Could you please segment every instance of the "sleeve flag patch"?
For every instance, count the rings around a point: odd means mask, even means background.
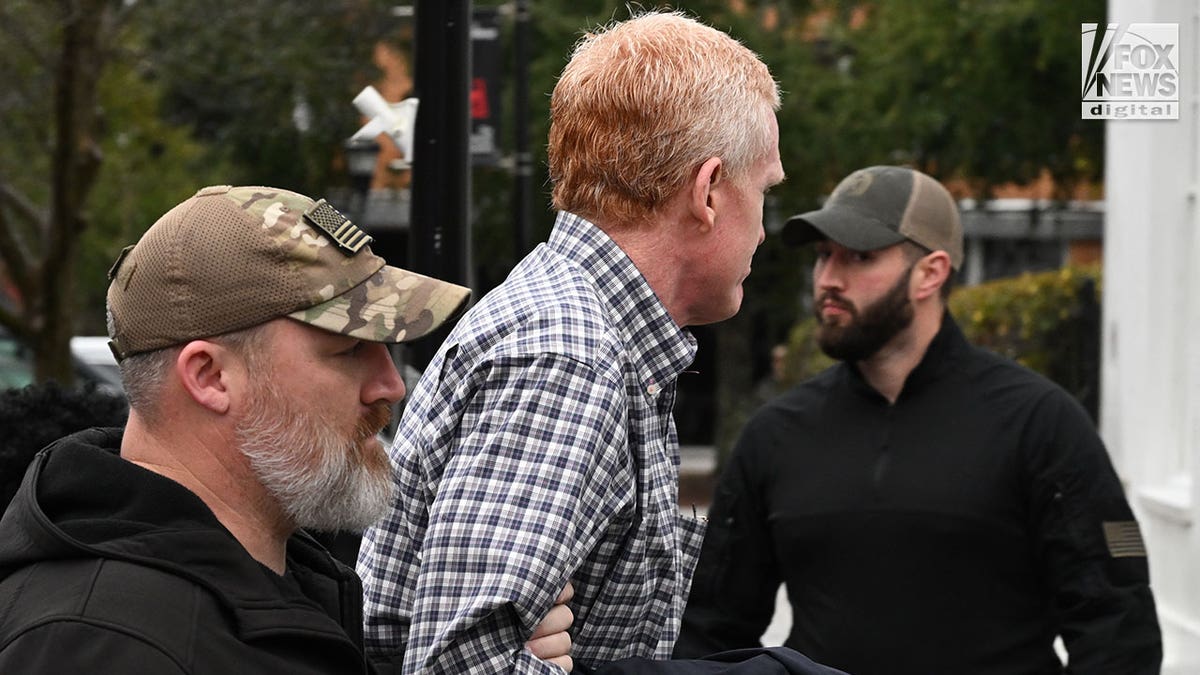
[[[1103,530],[1107,546],[1112,557],[1116,558],[1131,557],[1146,557],[1146,552],[1143,540],[1137,522],[1133,520],[1125,521],[1109,521],[1103,522]]]

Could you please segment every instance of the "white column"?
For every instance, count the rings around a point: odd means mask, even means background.
[[[1158,22],[1179,24],[1178,65],[1180,77],[1180,118],[1176,121],[1110,121],[1106,123],[1106,205],[1101,430],[1137,512],[1149,548],[1152,580],[1164,633],[1167,673],[1200,672],[1200,445],[1200,222],[1196,214],[1200,177],[1200,114],[1200,47],[1197,43],[1200,0],[1109,0],[1109,22]]]

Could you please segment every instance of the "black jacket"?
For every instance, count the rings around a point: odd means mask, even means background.
[[[1061,633],[1075,674],[1143,675],[1159,672],[1161,643],[1141,536],[1105,450],[1084,410],[1058,386],[1011,361],[969,345],[948,314],[941,329],[893,405],[869,386],[853,366],[839,364],[765,405],[747,425],[718,484],[705,541],[675,654],[679,657],[755,645],[771,618],[779,583],[785,582],[795,618],[786,644],[816,660],[857,675],[1036,675],[1064,672],[1051,644]]]
[[[848,675],[841,671],[818,664],[805,656],[785,647],[760,648],[762,647],[721,652],[699,659],[657,661],[639,657],[628,658],[608,663],[594,669],[578,663],[572,672],[576,675]]]
[[[35,457],[18,494],[0,522],[0,673],[108,673],[133,674],[370,673],[361,652],[361,588],[354,572],[336,562],[309,537],[300,533],[288,542],[287,574],[279,576],[253,559],[196,495],[174,482],[119,458],[120,429],[92,429],[63,439]]]

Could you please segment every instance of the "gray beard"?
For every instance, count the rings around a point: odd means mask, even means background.
[[[246,417],[239,421],[235,431],[239,447],[260,483],[276,501],[295,527],[326,531],[361,531],[378,521],[390,506],[394,489],[386,455],[372,462],[363,460],[374,431],[358,428],[355,438],[346,438],[317,414],[301,412],[271,385],[261,385],[256,393]]]

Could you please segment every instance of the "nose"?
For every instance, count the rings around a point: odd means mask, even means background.
[[[372,404],[378,401],[385,401],[390,405],[400,401],[406,396],[406,387],[386,345],[378,343],[364,344],[364,348],[370,350],[372,370],[362,391],[361,402],[368,405]]]
[[[814,266],[813,271],[814,288],[818,291],[824,291],[834,289],[841,290],[844,286],[841,270],[835,261],[835,256],[829,256],[818,260]]]

